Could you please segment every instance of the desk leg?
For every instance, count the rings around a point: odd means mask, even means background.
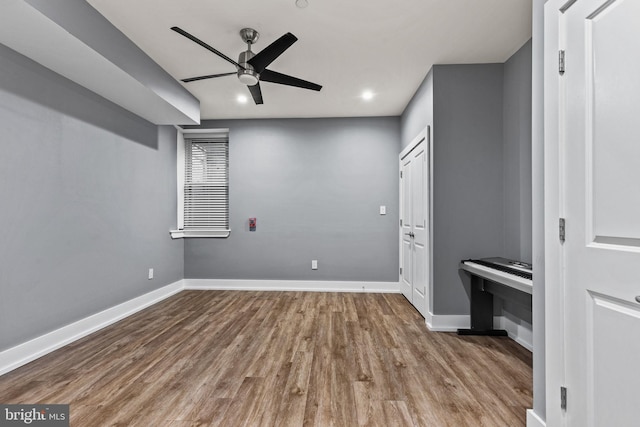
[[[483,290],[483,285],[484,279],[478,276],[471,274],[471,292],[470,307],[471,329],[458,329],[458,335],[477,335],[500,336],[508,336],[506,330],[493,329],[493,295]]]

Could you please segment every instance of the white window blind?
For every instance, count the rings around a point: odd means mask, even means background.
[[[184,158],[182,187],[179,191],[182,208],[179,214],[179,230],[171,231],[172,237],[227,237],[229,233],[229,175],[228,136],[228,132],[190,134],[185,132],[184,137]]]
[[[185,139],[185,169],[184,192],[184,230],[228,230],[229,226],[228,197],[228,143],[227,139],[214,140],[208,139]]]

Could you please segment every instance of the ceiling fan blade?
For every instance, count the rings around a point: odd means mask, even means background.
[[[185,83],[202,80],[232,75],[236,75],[238,73],[234,72],[231,72],[227,73],[223,73],[219,74],[207,75],[184,79],[180,80]]]
[[[264,70],[264,71],[260,73],[260,80],[262,81],[297,87],[311,90],[320,91],[323,86],[310,82],[294,77],[280,73],[268,70]]]
[[[258,82],[257,84],[256,84],[252,86],[247,86],[253,98],[256,105],[258,105],[263,104],[263,100],[260,85]]]
[[[211,46],[192,35],[178,27],[175,26],[170,29],[180,34],[196,43],[215,54],[236,66],[242,69],[246,69],[232,59],[217,50]]]
[[[265,48],[248,61],[247,62],[252,65],[257,72],[260,73],[279,56],[294,43],[298,40],[292,33],[286,33],[277,40]]]

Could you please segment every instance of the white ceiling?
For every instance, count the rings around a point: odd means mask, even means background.
[[[400,115],[433,64],[481,63],[504,62],[531,37],[531,0],[308,0],[309,7],[298,9],[293,0],[86,0],[176,79],[235,71],[234,66],[171,30],[171,26],[178,26],[235,60],[246,47],[238,33],[243,27],[252,27],[260,32],[260,38],[252,50],[258,52],[288,31],[297,36],[298,41],[270,65],[269,69],[324,85],[322,91],[318,92],[263,82],[261,86],[264,100],[264,105],[254,105],[246,87],[233,76],[183,84],[201,103],[201,119],[245,118],[395,116]],[[359,96],[367,88],[375,93],[374,99],[366,102]],[[248,95],[249,102],[241,105],[236,99],[239,94]]]

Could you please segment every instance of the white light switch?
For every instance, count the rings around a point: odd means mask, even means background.
[[[154,272],[153,268],[149,268],[148,275],[148,279],[150,280],[154,278]]]
[[[317,270],[318,268],[318,261],[316,260],[312,260],[312,270]]]
[[[386,207],[387,206],[381,205],[379,211],[381,216],[382,215],[386,215]]]

